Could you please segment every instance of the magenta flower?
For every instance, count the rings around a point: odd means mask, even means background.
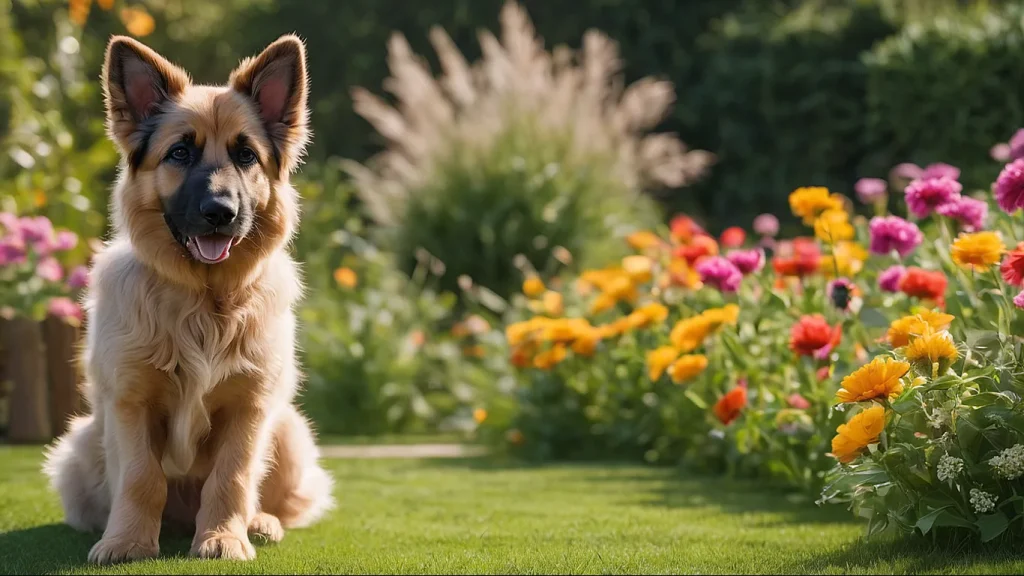
[[[14,237],[0,239],[0,266],[4,266],[24,263],[27,259],[26,249],[23,242],[20,238]]]
[[[753,222],[753,230],[758,234],[764,237],[773,237],[779,233],[779,221],[774,215],[765,213],[756,217]]]
[[[1024,291],[1022,291],[1013,298],[1013,302],[1016,307],[1024,309]]]
[[[804,398],[803,396],[798,393],[794,393],[788,396],[786,401],[792,408],[799,409],[808,409],[810,405],[809,401]]]
[[[49,219],[44,216],[36,217],[23,217],[19,219],[19,225],[22,236],[28,244],[48,244],[52,242],[54,238],[54,232],[52,224]]]
[[[9,234],[20,235],[20,220],[15,214],[8,212],[0,212],[0,224]]]
[[[88,278],[89,280],[88,269],[86,266],[77,266],[70,271],[67,281],[69,287],[73,290],[84,288],[88,286]]]
[[[962,187],[960,183],[953,179],[946,177],[922,179],[914,180],[906,187],[905,192],[906,201],[910,212],[919,218],[927,217],[939,206],[949,203],[959,198]]]
[[[725,256],[729,261],[738,268],[743,275],[747,275],[761,270],[765,263],[765,254],[763,250],[759,248],[744,250],[732,250]]]
[[[1008,214],[1012,214],[1024,205],[1024,159],[1018,159],[1004,166],[996,181],[994,193],[999,207]]]
[[[40,260],[36,267],[35,274],[44,280],[55,282],[60,281],[63,276],[63,269],[56,259],[48,256]]]
[[[78,236],[73,232],[64,230],[57,233],[53,245],[54,250],[61,251],[71,250],[78,244]]]
[[[923,242],[923,235],[917,225],[897,216],[890,216],[882,217],[876,216],[871,219],[869,227],[870,231],[870,249],[872,253],[886,255],[895,250],[901,257],[905,257]]]
[[[48,311],[50,314],[66,320],[71,319],[78,321],[82,321],[82,312],[79,305],[67,297],[56,297],[51,299],[48,304]]]
[[[936,208],[936,212],[943,216],[949,217],[958,221],[966,232],[973,232],[984,228],[988,213],[988,206],[987,202],[968,197],[961,197],[954,201]]]
[[[906,272],[906,268],[900,265],[893,265],[888,268],[879,275],[878,280],[879,287],[884,291],[896,293],[900,291],[899,286],[902,279]]]
[[[865,204],[873,204],[886,196],[888,188],[888,183],[884,180],[877,178],[861,178],[855,183],[854,188],[857,195],[860,201]]]
[[[935,178],[949,178],[952,180],[958,180],[960,173],[960,169],[951,165],[944,163],[936,163],[925,167],[919,179],[925,180]]]
[[[740,269],[726,258],[718,256],[703,259],[700,263],[697,264],[696,271],[700,274],[702,282],[713,286],[723,292],[736,292],[742,280],[743,275]]]

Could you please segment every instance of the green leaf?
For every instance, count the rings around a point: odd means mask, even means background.
[[[977,526],[980,530],[982,542],[987,542],[999,536],[1009,527],[1009,523],[1005,515],[1000,512],[996,512],[998,513],[980,516],[976,522]]]
[[[702,398],[698,395],[691,389],[687,389],[684,393],[685,396],[699,408],[702,410],[707,410],[707,405]]]
[[[940,515],[951,506],[945,506],[935,510],[919,518],[915,526],[917,528],[922,531],[922,535],[927,535]]]
[[[887,327],[891,324],[889,321],[881,312],[874,308],[865,308],[861,310],[859,320],[860,318],[861,323],[868,327],[878,328]]]
[[[973,529],[977,527],[971,522],[959,515],[955,515],[947,510],[944,510],[936,519],[933,524],[936,527],[960,527]]]

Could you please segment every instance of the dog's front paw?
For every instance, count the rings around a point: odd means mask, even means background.
[[[102,565],[157,557],[159,553],[159,546],[156,542],[147,543],[121,537],[104,537],[93,546],[88,555],[89,562]]]
[[[245,534],[239,536],[230,532],[222,531],[220,532],[212,532],[205,535],[192,546],[191,554],[202,558],[213,559],[217,558],[235,560],[253,560],[256,556],[255,550]]]
[[[284,536],[284,530],[278,518],[270,514],[259,512],[250,523],[248,529],[249,534],[257,537],[265,542],[274,543],[280,542]]]

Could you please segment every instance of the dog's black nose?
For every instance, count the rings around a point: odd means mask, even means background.
[[[205,220],[214,227],[224,226],[230,224],[235,218],[237,214],[237,208],[235,204],[231,199],[227,198],[210,197],[202,201],[200,205],[200,211]]]

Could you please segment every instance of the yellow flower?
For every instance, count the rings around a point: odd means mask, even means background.
[[[637,293],[634,284],[627,275],[623,274],[612,279],[605,285],[601,287],[602,291],[618,300],[623,300],[631,302],[635,300]]]
[[[556,342],[568,342],[572,341],[579,335],[584,333],[592,327],[586,319],[576,318],[565,318],[561,319],[549,320],[544,326],[539,338],[541,341]]]
[[[663,346],[646,353],[646,359],[649,377],[653,381],[657,381],[665,371],[676,359],[680,354],[673,346]]]
[[[598,314],[614,307],[617,301],[614,297],[606,293],[600,293],[592,302],[590,308],[590,314]]]
[[[552,316],[560,316],[563,312],[563,298],[561,293],[549,290],[544,293],[542,298],[543,308],[546,314]]]
[[[593,355],[599,342],[602,340],[603,332],[600,328],[591,327],[577,335],[571,347],[572,351],[578,355],[588,357]]]
[[[885,425],[885,411],[881,405],[875,405],[855,415],[847,424],[840,425],[837,429],[837,434],[832,441],[832,456],[844,463],[848,463],[854,460],[868,445],[876,442]]]
[[[355,271],[347,267],[340,267],[334,271],[333,277],[338,285],[349,289],[354,288],[358,282],[358,277]]]
[[[637,250],[646,250],[663,244],[662,239],[652,232],[648,231],[639,231],[629,235],[626,239],[630,246]]]
[[[902,347],[908,345],[912,336],[921,336],[927,332],[930,327],[935,331],[941,331],[949,328],[954,316],[940,312],[929,310],[924,310],[917,314],[905,316],[892,322],[886,334],[886,338],[893,347]]]
[[[849,222],[847,213],[843,210],[829,209],[822,213],[814,222],[814,228],[816,237],[822,241],[831,244],[841,241],[850,240],[854,237],[855,231],[853,227]]]
[[[844,378],[841,384],[842,389],[837,392],[837,397],[840,402],[857,402],[880,397],[888,398],[898,394],[904,389],[900,380],[911,368],[908,363],[889,358],[877,357],[869,363],[863,366]]]
[[[538,316],[525,321],[513,323],[506,327],[506,338],[510,346],[514,347],[519,345],[533,336],[533,333],[539,331],[552,321],[551,319]]]
[[[482,408],[478,408],[473,411],[473,417],[474,421],[478,424],[482,424],[486,419],[488,414],[486,410]]]
[[[842,196],[830,193],[826,187],[800,187],[789,195],[789,202],[794,215],[802,218],[805,225],[813,225],[816,218],[822,213],[828,210],[843,210]]]
[[[548,370],[565,359],[567,355],[567,350],[565,344],[557,343],[549,349],[537,354],[534,360],[534,367],[544,370]]]
[[[670,333],[670,340],[677,349],[684,353],[692,351],[700,346],[713,328],[711,321],[706,317],[702,315],[692,317],[678,321]]]
[[[648,282],[652,279],[653,262],[651,258],[641,255],[626,256],[622,261],[622,267],[624,271],[634,283],[641,284]]]
[[[708,309],[701,314],[710,324],[712,329],[716,329],[721,326],[726,324],[735,325],[738,320],[740,310],[738,305],[734,304],[727,304],[725,307]]]
[[[668,313],[667,307],[659,303],[655,302],[644,305],[637,309],[634,313],[641,315],[644,321],[639,327],[645,326],[649,324],[661,323],[667,319]]]
[[[708,367],[708,360],[705,355],[698,354],[696,355],[684,355],[679,358],[669,366],[668,371],[669,375],[675,383],[683,383],[695,377],[703,372]]]
[[[522,287],[522,292],[527,296],[533,298],[541,295],[546,289],[544,284],[540,279],[540,278],[534,275],[530,275],[525,280]]]
[[[122,21],[129,33],[138,37],[143,37],[148,35],[154,31],[155,27],[155,22],[152,16],[142,8],[138,7],[128,7],[121,10],[120,15]]]
[[[991,266],[1000,262],[1005,247],[998,233],[990,231],[973,233],[963,233],[953,242],[951,253],[953,261],[965,268],[975,267],[987,269]]]
[[[921,372],[929,373],[934,377],[944,373],[958,357],[958,352],[949,331],[935,331],[929,327],[924,334],[913,339],[903,350],[904,355],[910,363],[915,365]]]
[[[837,270],[839,276],[852,276],[858,273],[863,269],[863,265],[868,256],[867,250],[855,242],[847,241],[840,241],[832,246],[832,254],[821,256],[820,266],[822,273],[827,277],[835,277]]]

